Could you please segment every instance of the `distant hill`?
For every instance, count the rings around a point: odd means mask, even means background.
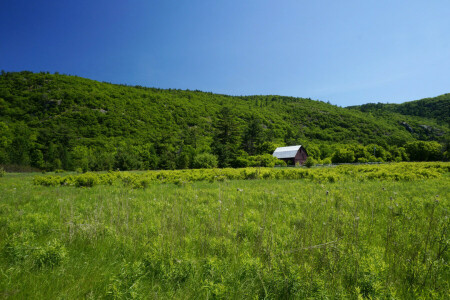
[[[352,106],[347,108],[353,109],[357,109],[363,112],[381,112],[385,111],[398,113],[404,115],[417,116],[436,120],[441,123],[450,124],[450,92],[433,98],[427,98],[419,100],[407,102],[400,104],[395,104],[371,103],[358,106]]]
[[[371,107],[379,104],[348,108],[342,108],[315,100],[271,95],[261,96],[230,96],[197,91],[151,88],[104,83],[75,76],[25,72],[3,73],[0,77],[0,164],[31,165],[40,168],[59,168],[72,169],[81,164],[89,164],[89,169],[103,169],[119,166],[123,169],[132,168],[179,168],[192,167],[194,158],[200,153],[212,153],[219,157],[219,165],[226,166],[221,159],[224,149],[234,157],[270,153],[275,146],[300,144],[321,149],[320,158],[330,156],[334,145],[357,143],[365,145],[376,144],[386,148],[390,146],[400,147],[406,143],[418,140],[431,141],[444,141],[449,136],[448,117],[444,112],[448,107],[448,95],[406,103],[401,105],[381,105],[379,110]],[[414,108],[417,106],[427,107],[427,111]]]

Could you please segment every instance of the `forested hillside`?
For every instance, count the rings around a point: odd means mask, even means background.
[[[390,161],[395,160],[437,160],[445,158],[449,134],[449,124],[442,121],[445,116],[429,112],[426,118],[393,112],[376,113],[372,110],[342,108],[319,101],[301,98],[274,96],[229,96],[198,91],[168,90],[103,83],[74,76],[44,73],[18,72],[2,72],[0,79],[0,164],[4,166],[18,165],[47,170],[62,169],[73,170],[79,168],[84,170],[133,169],[180,169],[198,167],[242,167],[254,165],[274,165],[270,155],[276,146],[299,144],[305,145],[310,155],[318,162]],[[443,95],[442,106],[448,109],[448,95]]]
[[[419,116],[422,117],[436,120],[440,123],[450,124],[450,92],[433,98],[427,98],[419,100],[407,102],[400,104],[369,103],[364,105],[347,107],[353,109],[357,109],[363,112],[368,112],[380,114],[391,112],[399,113],[403,115]]]

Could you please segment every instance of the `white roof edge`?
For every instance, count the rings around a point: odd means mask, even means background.
[[[299,145],[297,145],[293,146],[279,147],[273,152],[289,151],[297,150],[301,148],[303,146]]]
[[[297,145],[295,146],[279,147],[273,152],[273,156],[277,157],[278,158],[294,158],[300,148],[302,147],[301,145]]]

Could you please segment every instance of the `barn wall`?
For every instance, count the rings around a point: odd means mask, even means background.
[[[303,147],[301,147],[297,153],[295,157],[295,164],[299,163],[299,164],[303,165],[307,158],[307,154]]]

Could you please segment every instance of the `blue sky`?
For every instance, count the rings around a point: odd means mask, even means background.
[[[58,1],[2,0],[0,4],[0,69],[11,71],[25,70],[59,72],[104,81],[164,88],[195,89],[233,95],[270,94],[304,97],[326,101],[342,106],[376,102],[396,103],[450,93],[450,0],[408,1],[360,0],[356,1],[250,0],[212,0],[84,1]]]

